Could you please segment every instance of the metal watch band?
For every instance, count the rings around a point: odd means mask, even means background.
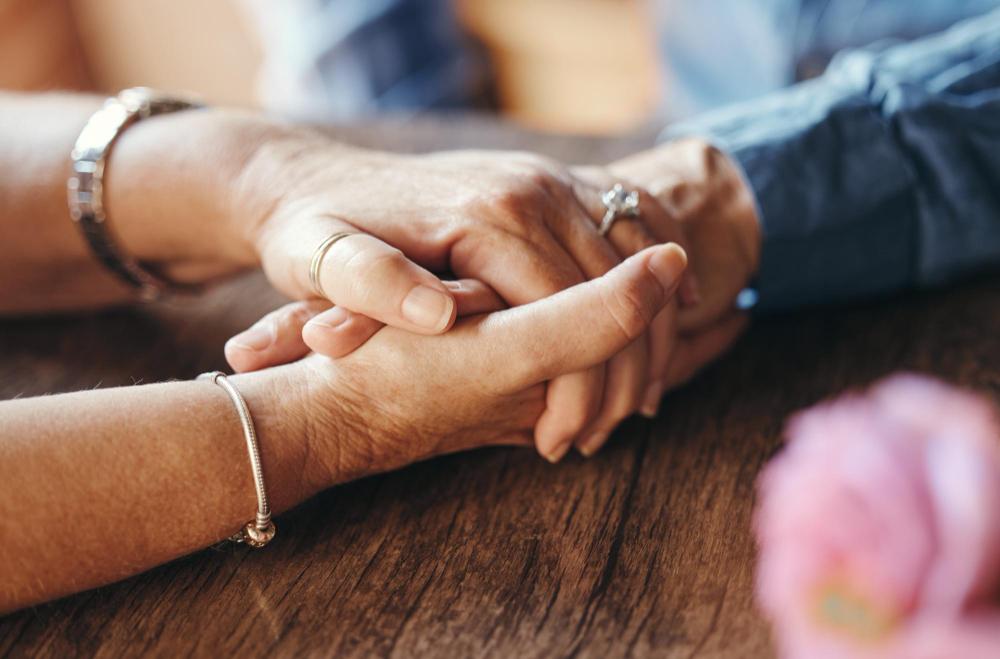
[[[103,204],[103,176],[108,156],[115,141],[129,125],[147,117],[202,106],[196,102],[163,95],[150,89],[141,87],[123,90],[118,96],[107,99],[102,107],[90,117],[80,134],[71,153],[72,173],[67,182],[69,212],[92,251],[102,264],[129,285],[137,290],[141,299],[147,301],[156,299],[169,289],[179,288],[143,265],[120,248],[108,226]]]

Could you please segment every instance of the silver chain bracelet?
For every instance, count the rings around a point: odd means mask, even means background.
[[[242,542],[254,548],[262,548],[275,537],[276,529],[271,519],[271,514],[263,477],[258,446],[253,421],[247,403],[241,394],[223,372],[215,371],[198,375],[197,380],[211,381],[225,390],[237,410],[245,437],[255,485],[258,507],[255,519],[247,523],[240,531],[229,538],[232,542]]]

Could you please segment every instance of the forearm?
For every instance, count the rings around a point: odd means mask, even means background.
[[[66,181],[69,175],[69,154],[77,135],[91,113],[99,107],[99,99],[80,95],[56,95],[0,94],[0,237],[0,312],[33,311],[50,301],[59,307],[77,298],[107,301],[126,292],[91,257],[69,216],[66,201]]]
[[[126,128],[112,146],[104,175],[103,201],[107,216],[107,231],[126,253],[178,283],[202,283],[259,262],[249,232],[243,230],[277,193],[245,186],[242,176],[246,165],[264,144],[323,139],[316,135],[248,113],[223,109],[198,109],[145,118]],[[71,171],[70,153],[81,129],[103,100],[99,97],[67,94],[0,94],[0,247],[0,313],[24,313],[98,306],[135,300],[135,292],[107,271],[93,255],[68,212],[66,183]]]
[[[167,383],[0,402],[0,552],[0,611],[10,610],[123,578],[211,544],[230,535],[255,516],[256,501],[247,450],[236,411],[223,390],[209,381]],[[294,366],[231,378],[246,399],[256,425],[265,482],[273,510],[280,512],[307,498],[329,482],[325,474],[315,474],[308,459],[308,412],[302,402],[302,383]]]

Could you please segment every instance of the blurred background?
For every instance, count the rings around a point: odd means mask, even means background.
[[[124,87],[142,85],[170,91],[193,92],[209,102],[259,108],[310,121],[339,122],[371,118],[380,113],[406,114],[463,109],[497,113],[533,128],[572,133],[611,134],[677,119],[767,92],[821,73],[836,50],[884,40],[918,37],[999,5],[998,0],[283,0],[0,0],[0,88],[25,90],[82,89],[113,93]]]

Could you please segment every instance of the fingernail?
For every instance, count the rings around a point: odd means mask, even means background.
[[[608,437],[608,433],[600,431],[591,435],[577,446],[579,452],[586,457],[591,457],[604,444]]]
[[[453,299],[441,292],[423,285],[418,285],[411,290],[403,300],[401,308],[402,315],[411,322],[426,329],[437,331],[443,330],[451,320],[454,303]]]
[[[640,410],[641,414],[649,418],[653,418],[657,415],[660,404],[663,391],[663,384],[659,381],[655,381],[647,387]]]
[[[549,462],[554,464],[560,461],[566,454],[569,450],[571,445],[571,438],[568,438],[554,448],[554,449],[544,456]]]
[[[268,323],[261,323],[251,327],[242,333],[232,338],[231,342],[235,345],[248,350],[259,351],[268,347],[274,342],[274,329],[272,324]]]
[[[327,330],[334,329],[347,321],[350,317],[350,313],[341,307],[334,307],[314,317],[307,322],[307,325],[320,327]]]
[[[683,249],[675,243],[668,243],[663,250],[657,250],[647,263],[649,269],[668,293],[672,293],[678,284],[681,276],[687,266],[687,256]]]

